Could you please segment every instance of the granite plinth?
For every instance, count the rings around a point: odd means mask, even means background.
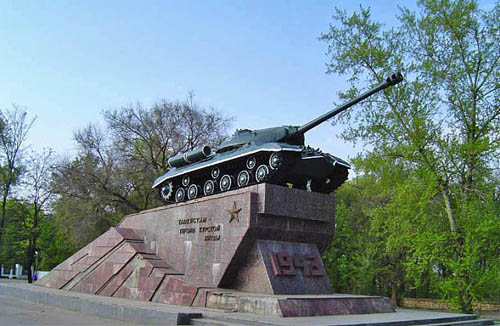
[[[208,292],[207,301],[207,307],[217,309],[252,313],[262,315],[286,317],[298,317],[332,315],[368,314],[375,313],[385,313],[396,312],[388,298],[377,296],[349,295],[336,294],[328,295],[266,295],[251,293],[213,290]]]
[[[260,184],[254,186],[216,195],[185,203],[158,208],[125,217],[119,225],[120,228],[141,230],[145,241],[155,253],[191,282],[201,287],[212,288],[236,288],[241,267],[247,264],[250,253],[258,240],[264,240],[310,244],[311,252],[305,254],[314,254],[318,256],[325,249],[333,234],[335,207],[334,198],[330,195],[314,193],[267,184]],[[268,288],[264,293],[275,294],[290,293],[282,287],[275,287]],[[295,294],[309,294],[316,292],[311,289],[290,286],[296,290]],[[247,286],[245,291],[260,292],[262,287],[254,288]],[[231,217],[231,211],[239,211],[235,216]],[[270,278],[288,278],[281,275]],[[291,250],[290,254],[292,259],[295,250]],[[325,293],[324,287],[318,293]],[[316,280],[319,276],[310,276]],[[303,274],[301,269],[297,274]],[[327,281],[326,274],[322,276]]]
[[[332,292],[330,284],[318,250],[315,244],[261,240],[256,240],[254,246],[241,266],[233,283],[232,289],[239,291],[263,293],[266,294],[331,294]]]
[[[334,223],[335,204],[333,196],[266,184],[257,185],[188,202],[145,211],[125,217],[116,228],[112,228],[72,256],[38,281],[38,285],[78,292],[187,306],[206,307],[213,301],[213,291],[222,288],[232,291],[244,291],[272,295],[288,295],[331,294],[332,292],[320,254],[331,240]],[[274,300],[270,307],[275,305],[282,315],[290,315],[293,310],[299,311],[299,315],[312,316],[320,314],[348,313],[354,311],[379,312],[370,308],[344,308],[348,306],[364,306],[354,303],[338,304],[339,300],[303,298]]]

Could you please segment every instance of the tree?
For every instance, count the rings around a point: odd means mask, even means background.
[[[26,252],[28,245],[27,238],[28,240],[27,227],[25,227],[26,217],[31,215],[30,208],[26,202],[15,199],[8,199],[6,203],[6,221],[3,234],[2,245],[0,248],[0,256],[3,266],[12,266],[16,264],[25,262]]]
[[[32,267],[35,263],[40,251],[38,244],[38,239],[41,233],[41,229],[46,217],[44,211],[51,202],[55,195],[51,187],[51,180],[54,164],[53,151],[50,149],[46,149],[39,153],[32,152],[27,163],[26,173],[24,182],[26,194],[25,199],[29,204],[31,208],[30,213],[26,215],[23,225],[26,229],[28,247],[26,248],[25,267],[28,273],[28,282],[32,283],[33,278],[32,271]]]
[[[197,106],[191,94],[185,102],[169,102],[164,100],[148,108],[138,104],[104,112],[105,128],[93,124],[75,133],[75,139],[80,151],[76,159],[61,163],[54,176],[54,188],[59,197],[54,208],[56,219],[63,220],[66,226],[71,228],[75,246],[79,247],[118,222],[125,215],[161,205],[157,192],[151,186],[154,180],[168,169],[167,160],[171,156],[204,144],[213,145],[219,144],[225,137],[231,119],[226,118],[214,109],[205,109]]]
[[[80,247],[76,247],[72,237],[71,229],[65,227],[65,220],[54,214],[48,214],[44,219],[44,223],[41,224],[40,229],[40,234],[37,246],[40,249],[38,258],[39,260],[38,270],[48,271],[52,269],[72,255]]]
[[[336,192],[338,203],[335,236],[330,247],[325,256],[329,266],[335,273],[331,278],[337,292],[342,292],[390,296],[394,304],[398,306],[400,296],[408,282],[405,273],[405,263],[407,254],[413,238],[410,238],[408,232],[400,232],[418,227],[407,216],[418,212],[418,207],[431,207],[422,188],[423,183],[414,175],[414,171],[407,169],[401,161],[385,159],[375,154],[353,160],[354,166],[360,175],[340,188]]]
[[[24,149],[24,145],[27,135],[33,124],[35,119],[28,119],[26,110],[18,106],[14,106],[10,109],[0,115],[1,124],[0,141],[0,156],[2,161],[0,167],[1,204],[0,219],[0,242],[1,244],[3,231],[6,221],[6,212],[7,200],[12,192],[12,187],[17,183],[22,172],[22,158]]]
[[[498,211],[490,210],[480,218],[489,228],[477,224],[478,212],[490,206],[497,194],[498,180],[498,160],[500,144],[500,67],[499,22],[500,2],[488,12],[481,11],[475,1],[421,0],[418,4],[420,11],[416,13],[403,8],[396,26],[384,29],[382,24],[371,20],[369,9],[362,8],[350,16],[338,9],[333,17],[336,23],[321,38],[329,44],[328,72],[332,73],[349,74],[352,87],[348,92],[339,94],[342,99],[350,98],[361,91],[358,85],[363,78],[363,84],[379,83],[391,70],[402,70],[407,77],[405,84],[387,90],[365,102],[362,108],[346,112],[339,119],[353,121],[342,135],[349,140],[361,140],[373,146],[374,151],[386,158],[402,160],[408,168],[424,173],[428,183],[432,184],[439,195],[443,214],[434,214],[431,218],[446,219],[447,227],[438,234],[443,240],[440,245],[450,249],[446,257],[440,256],[439,267],[448,282],[442,282],[442,296],[456,301],[464,312],[472,311],[472,301],[479,299],[477,267],[482,265],[480,260],[486,260],[486,273],[498,271],[498,252],[487,249],[496,244],[494,236],[499,228]],[[473,235],[485,233],[489,236],[479,242]],[[420,261],[414,251],[413,262]]]
[[[45,150],[39,154],[32,151],[24,167],[25,170],[22,183],[23,188],[20,194],[24,199],[8,199],[6,209],[6,224],[2,247],[2,259],[4,263],[11,264],[23,262],[23,266],[27,272],[28,282],[32,284],[33,278],[32,267],[36,267],[37,257],[41,251],[38,241],[46,219],[47,217],[46,213],[47,207],[54,195],[50,189],[51,171],[53,164],[53,155],[51,150]]]

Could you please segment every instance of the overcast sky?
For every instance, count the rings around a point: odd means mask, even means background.
[[[362,5],[371,7],[375,18],[390,24],[398,12],[398,3],[414,7],[413,2],[380,0],[376,1],[126,1],[17,1],[1,0],[0,8],[0,107],[4,109],[14,104],[26,107],[29,114],[38,117],[28,140],[36,148],[51,147],[60,155],[75,153],[73,132],[91,122],[102,121],[102,110],[140,102],[148,106],[159,99],[184,100],[190,90],[194,91],[198,103],[202,106],[215,108],[236,119],[233,128],[261,128],[290,124],[302,124],[331,108],[337,92],[346,88],[341,77],[325,74],[326,44],[318,39],[320,33],[328,31],[334,6],[351,11]],[[306,143],[347,159],[362,150],[337,139],[338,128],[326,123],[306,135]]]

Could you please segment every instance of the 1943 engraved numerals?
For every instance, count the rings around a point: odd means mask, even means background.
[[[324,271],[322,267],[321,260],[315,256],[311,254],[296,254],[292,257],[287,251],[280,251],[278,252],[269,252],[269,255],[273,272],[275,276],[293,276],[297,274],[297,270],[301,268],[303,276],[324,276]]]

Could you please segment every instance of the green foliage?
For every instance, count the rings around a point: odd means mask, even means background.
[[[42,226],[39,241],[40,252],[39,255],[39,264],[38,269],[44,271],[49,271],[73,254],[78,248],[72,240],[75,238],[67,233],[68,229],[64,227],[64,223],[58,220],[57,216],[50,216]]]
[[[395,303],[403,296],[443,299],[456,304],[457,309],[463,309],[464,291],[472,301],[498,301],[500,297],[500,238],[499,203],[492,197],[473,200],[466,206],[468,211],[465,222],[460,221],[460,227],[464,229],[463,239],[457,240],[455,235],[450,233],[441,198],[431,175],[423,170],[411,170],[392,160],[385,160],[373,153],[355,160],[355,167],[360,175],[342,186],[336,193],[338,204],[335,236],[330,246],[323,256],[328,273],[335,291],[343,293],[373,294],[390,296]],[[457,241],[461,244],[461,256],[457,258],[456,253]],[[492,188],[490,194],[495,194]]]
[[[47,216],[42,213],[36,213],[35,205],[22,200],[8,199],[6,207],[6,223],[2,240],[3,241],[0,253],[0,259],[5,266],[10,266],[16,264],[21,264],[26,268],[33,266],[36,268],[36,264],[39,263],[42,256],[48,257],[49,253],[44,251],[51,246],[52,241],[57,240],[57,237],[47,234],[49,232],[48,228],[55,227],[46,222]],[[37,240],[41,234],[44,234],[46,240],[37,245]]]
[[[0,259],[4,265],[10,266],[19,263],[24,264],[26,252],[29,244],[29,230],[32,226],[32,221],[29,217],[32,215],[32,211],[28,204],[24,202],[16,200],[8,200],[6,207],[6,222],[2,239],[2,244],[0,252]]]
[[[13,189],[19,182],[24,170],[22,159],[23,159],[24,144],[28,132],[33,124],[34,119],[28,119],[26,109],[14,105],[10,110],[0,111],[0,189],[1,193],[0,212],[0,244],[4,244],[2,238],[7,219],[6,213],[7,207],[7,200],[11,197]]]
[[[488,13],[480,10],[475,1],[420,0],[418,13],[402,8],[394,28],[387,28],[371,19],[370,10],[362,8],[351,15],[337,9],[329,32],[322,35],[322,39],[328,42],[331,59],[328,65],[330,73],[349,74],[352,87],[348,92],[339,94],[342,99],[349,98],[362,91],[358,86],[360,79],[366,79],[362,84],[377,83],[392,70],[401,70],[407,77],[405,82],[365,101],[363,106],[350,111],[339,118],[350,124],[342,136],[351,141],[362,140],[374,147],[366,153],[356,162],[361,174],[354,184],[371,177],[377,193],[362,188],[364,201],[378,201],[377,207],[364,209],[370,221],[369,235],[373,246],[363,254],[382,259],[387,264],[393,300],[398,292],[445,298],[458,304],[462,311],[470,312],[474,300],[494,299],[500,291],[494,284],[498,270],[498,232],[500,228],[498,204],[498,158],[500,154],[500,87],[499,2]],[[371,251],[380,249],[378,256]],[[487,293],[485,284],[492,286]]]
[[[323,256],[324,263],[333,288],[335,292],[343,292],[354,293],[358,281],[355,277],[355,273],[358,269],[354,261],[354,255],[361,251],[361,246],[357,241],[364,239],[358,236],[357,232],[364,232],[350,224],[349,216],[352,216],[352,212],[347,206],[345,202],[341,200],[337,206],[335,234],[334,239]]]

